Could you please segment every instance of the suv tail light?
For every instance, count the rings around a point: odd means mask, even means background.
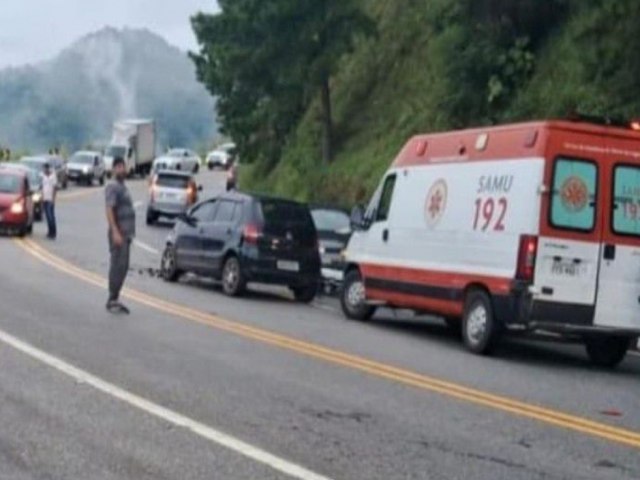
[[[187,190],[187,202],[190,206],[191,205],[195,204],[197,201],[197,188],[195,184],[191,183],[190,183]]]
[[[244,227],[243,234],[243,238],[244,242],[250,245],[257,245],[258,241],[262,234],[260,229],[257,225],[253,224],[249,224]]]
[[[538,236],[522,235],[520,238],[520,242],[516,275],[516,280],[533,281],[534,277],[537,253],[538,245]]]

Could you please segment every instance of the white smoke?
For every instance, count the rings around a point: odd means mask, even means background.
[[[98,91],[106,87],[113,90],[117,98],[117,118],[127,118],[135,116],[137,108],[137,97],[136,86],[138,78],[138,72],[125,62],[125,49],[116,35],[105,37],[106,36],[87,38],[78,53],[82,56],[88,78],[98,87]]]

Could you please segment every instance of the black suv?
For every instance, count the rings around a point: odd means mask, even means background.
[[[178,218],[173,232],[169,235],[161,263],[161,275],[167,281],[175,281],[184,273],[189,272],[221,280],[224,293],[233,297],[241,294],[249,282],[265,283],[288,286],[292,291],[297,301],[308,303],[313,300],[317,292],[320,276],[320,262],[317,233],[309,209],[304,205],[287,200],[230,192],[198,204],[185,215]]]

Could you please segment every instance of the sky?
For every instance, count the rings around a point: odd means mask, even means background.
[[[63,49],[79,38],[107,26],[115,27],[146,28],[162,36],[170,43],[184,50],[196,49],[196,41],[190,26],[189,18],[198,11],[212,13],[217,10],[216,0],[0,0],[0,68],[20,66],[35,63],[53,58]]]

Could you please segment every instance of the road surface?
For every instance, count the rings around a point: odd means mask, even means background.
[[[144,226],[146,183],[140,180],[129,183],[138,209],[139,226],[125,300],[132,310],[131,317],[111,316],[105,310],[105,279],[108,261],[102,189],[74,188],[63,194],[58,206],[59,236],[56,242],[46,241],[42,223],[28,241],[0,237],[0,479],[344,479],[351,480],[432,479],[640,479],[640,357],[630,355],[616,372],[592,369],[581,346],[509,340],[492,359],[471,356],[441,321],[384,312],[368,325],[343,320],[335,300],[322,298],[309,307],[294,303],[286,291],[262,288],[241,299],[225,298],[214,283],[190,276],[174,286],[156,278],[162,247],[171,226]],[[206,172],[198,176],[209,196],[222,186],[223,176]]]

